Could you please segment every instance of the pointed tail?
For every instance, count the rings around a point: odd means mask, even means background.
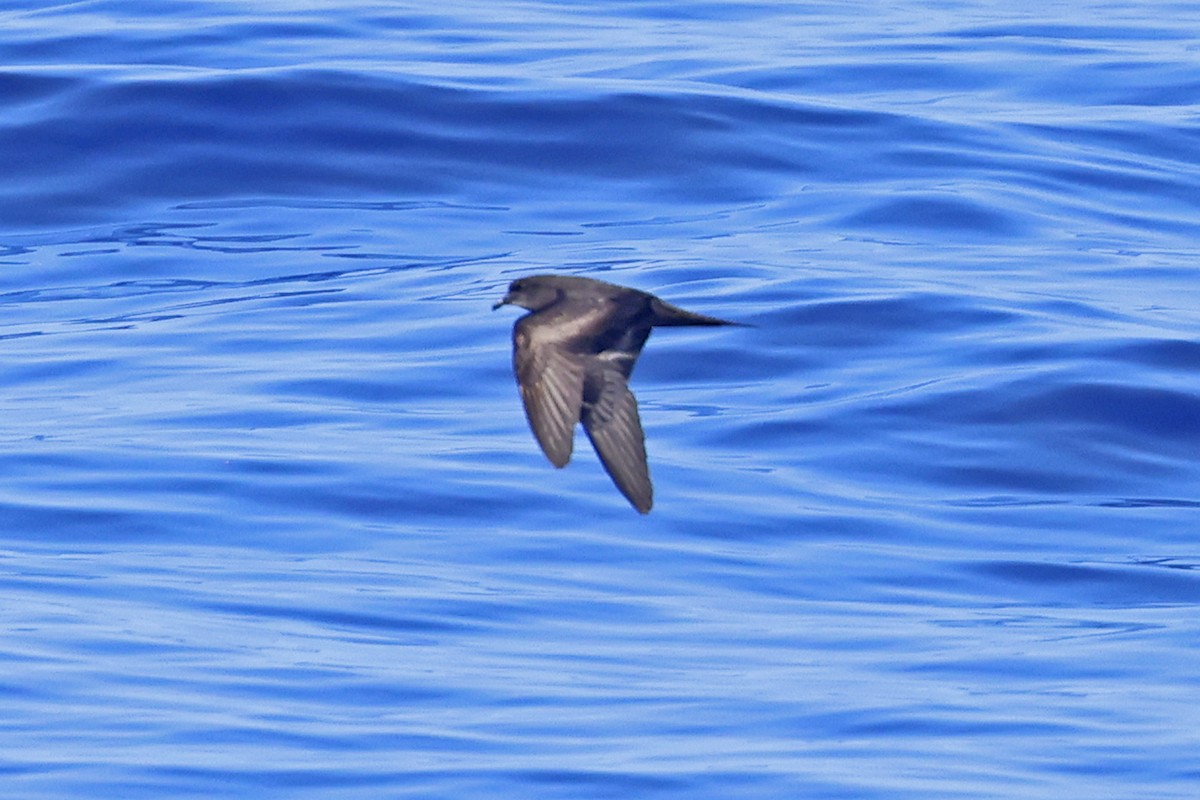
[[[744,323],[729,321],[684,310],[658,298],[653,298],[652,307],[654,314],[653,326],[745,326]]]

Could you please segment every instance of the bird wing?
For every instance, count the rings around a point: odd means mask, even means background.
[[[626,353],[596,355],[588,362],[587,387],[588,402],[583,406],[582,419],[585,429],[604,467],[622,494],[643,514],[651,509],[653,491],[648,468],[643,432],[635,398],[627,386],[625,359],[632,361]]]
[[[561,468],[569,462],[572,453],[574,428],[579,420],[583,401],[584,365],[582,357],[565,347],[572,331],[561,325],[543,323],[535,314],[521,318],[514,327],[514,368],[528,422],[544,453],[554,466]]]

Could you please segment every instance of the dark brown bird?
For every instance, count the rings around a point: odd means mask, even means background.
[[[653,326],[715,326],[740,324],[685,311],[648,293],[584,277],[541,275],[513,280],[505,297],[492,307],[513,304],[532,311],[516,321],[513,330],[513,365],[529,424],[544,453],[555,467],[563,468],[571,458],[575,425],[580,421],[604,467],[620,491],[640,513],[647,513],[652,507],[652,489],[637,403],[626,382]]]

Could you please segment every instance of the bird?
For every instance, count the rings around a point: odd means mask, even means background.
[[[581,422],[601,462],[616,487],[639,513],[648,514],[653,504],[653,493],[637,402],[627,384],[636,361],[653,327],[738,325],[742,324],[687,311],[646,292],[582,276],[534,275],[512,280],[504,297],[493,305],[493,310],[511,304],[530,311],[516,320],[513,327],[513,367],[528,423],[545,456],[557,468],[565,467],[572,456],[575,426]]]

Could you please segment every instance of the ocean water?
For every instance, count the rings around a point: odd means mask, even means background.
[[[85,2],[0,4],[0,472],[0,794],[7,798],[1193,798],[1200,795],[1200,20],[1200,3],[543,2]],[[655,511],[638,516],[613,488],[582,436],[568,469],[549,466],[526,427],[509,366],[513,309],[490,310],[514,276],[549,272],[600,277],[754,327],[656,331],[634,374],[656,489]]]

